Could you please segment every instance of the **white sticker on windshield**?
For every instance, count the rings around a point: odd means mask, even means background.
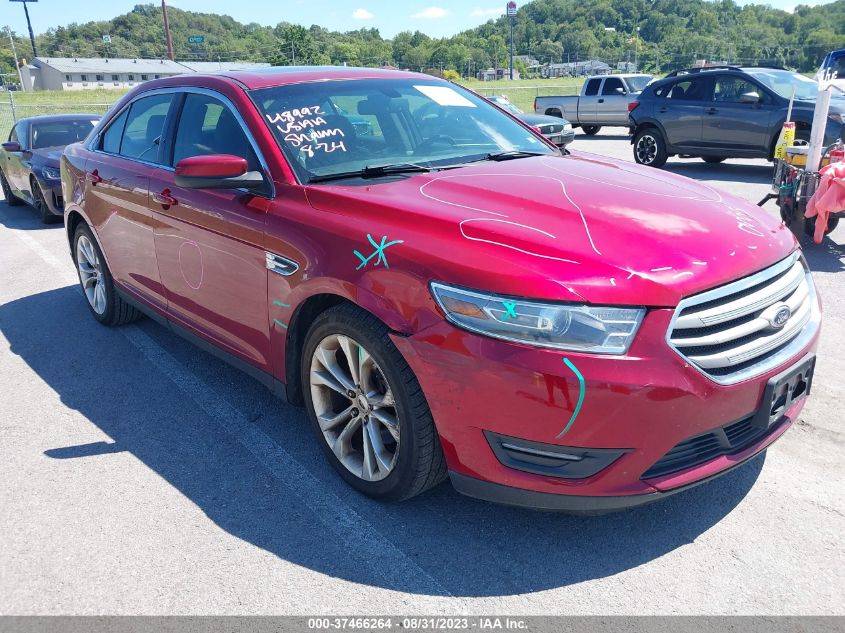
[[[473,107],[477,107],[473,103],[452,88],[444,86],[417,85],[413,87],[434,101],[439,105],[444,106]]]

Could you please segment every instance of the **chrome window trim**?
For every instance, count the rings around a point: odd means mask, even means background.
[[[811,272],[798,249],[789,256],[766,269],[716,288],[682,299],[675,309],[666,333],[665,339],[668,346],[683,359],[685,363],[713,382],[724,386],[733,385],[766,373],[793,358],[810,343],[820,328],[821,312]],[[672,343],[671,337],[678,319],[684,309],[734,294],[772,278],[792,267],[800,259],[804,268],[811,302],[809,319],[800,333],[787,343],[783,349],[740,371],[722,376],[712,375],[689,359],[681,350]]]
[[[276,188],[267,162],[241,114],[229,98],[221,93],[207,88],[191,86],[169,87],[154,89],[140,93],[111,116],[108,125],[96,133],[85,147],[94,153],[117,157],[130,161],[175,172],[174,166],[150,162],[104,151],[96,148],[100,142],[100,137],[123,112],[140,99],[161,94],[178,94],[188,93],[205,95],[220,100],[234,116],[254,151],[262,169],[262,173],[270,188],[270,192],[266,194],[251,192],[255,195],[275,200],[276,194]],[[250,191],[244,188],[236,189],[245,192]]]

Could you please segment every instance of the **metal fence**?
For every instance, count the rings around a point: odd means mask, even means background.
[[[108,103],[31,103],[21,102],[15,99],[14,92],[0,92],[0,138],[5,140],[16,121],[23,118],[40,115],[54,114],[91,113],[102,115],[106,113],[112,104]]]

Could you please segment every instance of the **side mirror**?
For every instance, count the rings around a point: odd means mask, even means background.
[[[176,164],[174,181],[177,186],[188,188],[228,189],[235,188],[256,188],[264,182],[264,176],[258,171],[249,172],[247,160],[238,156],[223,154],[211,154],[186,158],[181,160]]]
[[[2,148],[6,151],[12,153],[23,152],[22,147],[18,141],[10,141],[2,143]]]
[[[615,94],[619,95],[623,95],[627,94],[624,88],[620,87],[617,87],[614,91]]]
[[[747,92],[749,93],[744,93],[740,95],[740,102],[748,104],[755,104],[759,103],[760,99],[760,95],[756,92]]]

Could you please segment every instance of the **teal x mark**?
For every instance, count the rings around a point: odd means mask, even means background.
[[[516,302],[502,302],[506,310],[506,314],[502,318],[503,321],[509,317],[513,318],[517,318],[518,316],[515,310]]]
[[[355,250],[352,252],[362,261],[355,269],[359,270],[364,267],[375,257],[376,259],[374,266],[378,265],[383,262],[385,268],[389,268],[389,266],[384,252],[386,248],[395,244],[403,243],[403,240],[395,240],[387,243],[387,237],[383,236],[380,243],[378,245],[369,233],[367,237],[369,241],[376,250],[366,258],[359,251]]]

